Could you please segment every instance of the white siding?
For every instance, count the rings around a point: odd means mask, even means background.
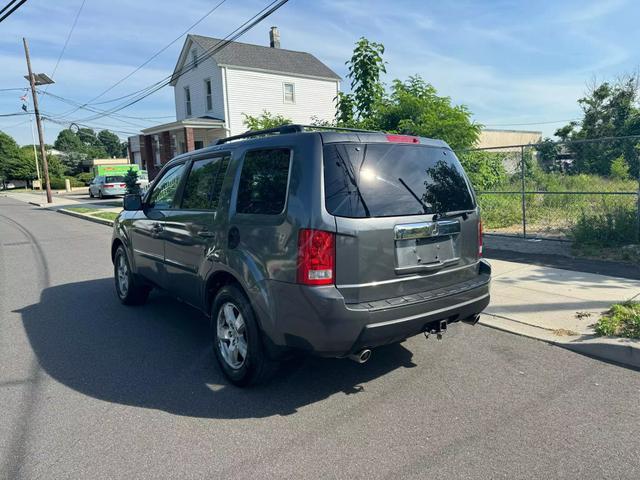
[[[229,135],[235,135],[246,131],[243,114],[255,116],[260,114],[265,110],[273,114],[280,114],[290,119],[295,123],[310,124],[315,117],[321,120],[332,121],[335,116],[335,99],[339,86],[337,80],[325,80],[246,70],[226,66],[226,78],[228,99],[229,117],[228,127],[231,131]],[[283,83],[293,83],[295,87],[295,103],[284,103]]]
[[[210,116],[224,120],[223,94],[222,85],[221,70],[212,58],[199,62],[197,67],[185,73],[179,77],[174,88],[174,94],[176,110],[176,119],[179,121],[187,118],[185,100],[185,87],[189,86],[191,99],[191,118],[206,116]],[[211,79],[213,100],[213,109],[207,112],[206,101],[205,79]],[[191,60],[190,53],[187,58],[187,65]]]

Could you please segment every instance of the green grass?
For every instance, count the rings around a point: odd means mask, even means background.
[[[66,210],[68,210],[79,213],[89,213],[97,211],[97,210],[93,208],[81,207],[65,207]]]
[[[119,213],[113,212],[96,212],[98,213],[93,213],[92,216],[96,217],[113,221],[118,217]]]
[[[627,338],[640,339],[640,302],[632,302],[631,301],[613,305],[598,321],[595,328],[597,334],[604,336],[618,336]]]

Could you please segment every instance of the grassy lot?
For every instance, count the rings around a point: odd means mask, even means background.
[[[632,252],[622,251],[617,247],[637,243],[637,195],[563,194],[530,194],[526,197],[527,213],[527,231],[533,235],[552,238],[573,239],[576,253],[589,256],[606,257],[629,261],[639,261]],[[639,186],[635,180],[614,180],[594,175],[568,175],[539,173],[526,181],[526,189],[530,191],[561,192],[612,192],[617,191],[636,192]],[[520,194],[480,194],[478,198],[482,212],[486,232],[520,234],[522,227],[522,200]],[[522,187],[517,177],[492,190],[497,191],[518,191]]]
[[[640,339],[640,302],[626,302],[612,305],[609,311],[604,314],[597,323],[595,329],[599,335],[608,336],[618,336],[630,338]]]

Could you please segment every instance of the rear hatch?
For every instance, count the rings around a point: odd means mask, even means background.
[[[336,285],[349,304],[383,301],[385,305],[419,299],[421,293],[442,289],[471,280],[478,275],[478,231],[479,215],[470,185],[455,154],[447,147],[404,143],[331,143],[324,146],[325,207],[336,219]]]

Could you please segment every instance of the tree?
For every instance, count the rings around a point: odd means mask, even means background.
[[[583,119],[579,122],[573,122],[559,129],[555,132],[558,137],[568,142],[607,137],[620,137],[640,134],[640,120],[638,76],[626,76],[614,83],[606,82],[592,85],[584,97],[579,99],[578,103],[583,112]],[[574,169],[579,173],[594,173],[602,175],[609,175],[613,161],[623,155],[634,176],[638,174],[637,141],[628,139],[585,143],[569,143],[568,148],[575,156]]]
[[[394,80],[390,94],[383,98],[372,117],[363,121],[364,127],[387,131],[443,139],[455,150],[469,149],[478,141],[481,125],[471,121],[471,113],[465,105],[452,105],[451,98],[438,96],[436,90],[432,85],[427,83],[419,76],[412,76],[407,81]]]
[[[62,129],[59,133],[54,143],[54,148],[63,152],[84,152],[84,146],[82,142],[78,136],[70,129]]]
[[[243,113],[245,126],[250,130],[260,130],[274,128],[293,123],[290,119],[278,114],[272,114],[266,110],[263,110],[262,114],[255,116],[244,114]]]
[[[29,162],[24,157],[18,145],[12,137],[4,132],[0,131],[0,180],[5,184],[7,180],[18,179],[23,179],[28,180],[35,177],[35,163],[33,163],[33,168],[34,176],[30,175],[28,169]]]
[[[538,161],[542,169],[547,172],[555,172],[563,170],[558,158],[559,153],[560,155],[560,148],[558,144],[549,138],[545,138],[542,142],[538,143],[536,147],[538,157]]]
[[[386,73],[385,63],[382,57],[384,53],[384,46],[380,43],[372,42],[362,36],[356,44],[352,57],[346,63],[349,69],[347,76],[351,81],[352,94],[338,95],[338,104],[343,111],[339,112],[338,117],[347,117],[350,105],[356,108],[354,117],[358,120],[371,116],[377,103],[382,99],[384,92],[384,87],[380,80],[381,74]]]
[[[349,68],[348,76],[351,80],[352,93],[339,93],[336,98],[337,104],[336,123],[340,126],[353,127],[432,137],[442,139],[455,149],[466,149],[472,147],[478,140],[481,126],[471,120],[471,112],[463,105],[453,105],[450,98],[438,96],[435,88],[416,75],[404,81],[394,80],[390,91],[386,92],[380,76],[387,71],[383,58],[384,48],[382,44],[370,41],[363,37],[357,42],[351,59],[346,62]]]
[[[118,136],[108,130],[103,130],[98,133],[97,138],[99,142],[106,152],[109,157],[114,157],[119,158],[122,154],[122,145],[120,140]]]

